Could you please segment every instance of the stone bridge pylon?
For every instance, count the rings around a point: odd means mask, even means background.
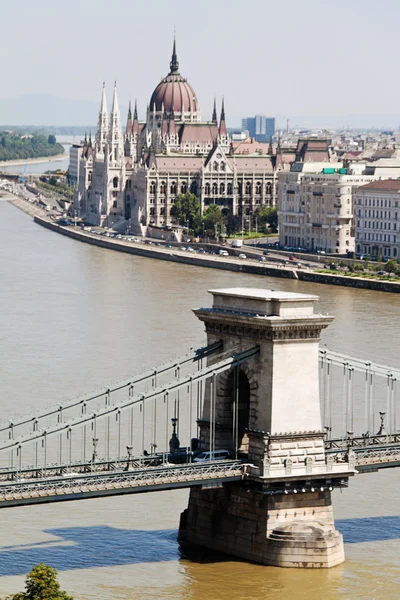
[[[197,317],[205,323],[208,344],[223,340],[222,353],[233,354],[258,347],[258,354],[248,362],[228,373],[213,377],[206,387],[203,414],[200,423],[200,447],[207,452],[227,448],[232,454],[247,457],[243,482],[228,484],[214,489],[191,488],[188,509],[181,514],[180,539],[184,542],[207,547],[262,564],[289,567],[332,567],[344,561],[343,538],[335,528],[330,494],[334,488],[347,486],[348,477],[354,473],[347,463],[334,463],[325,457],[324,441],[325,433],[322,428],[318,376],[318,351],[321,330],[327,327],[334,318],[314,313],[317,296],[258,289],[236,288],[212,290],[213,307],[194,310]],[[219,354],[208,359],[209,366],[221,359]]]

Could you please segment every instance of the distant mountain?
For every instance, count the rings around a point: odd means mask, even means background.
[[[0,98],[0,125],[38,125],[48,126],[52,125],[69,126],[90,123],[96,123],[99,108],[98,103],[89,101],[82,101],[63,98],[58,97],[47,94],[30,94],[12,98]],[[124,119],[128,109],[120,106],[122,118]]]

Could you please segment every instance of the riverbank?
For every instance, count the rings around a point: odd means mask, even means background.
[[[40,157],[28,159],[19,159],[7,161],[0,161],[0,168],[5,167],[23,165],[27,163],[30,164],[38,164],[64,160],[68,155],[67,153],[63,153],[55,155],[44,157]]]
[[[245,262],[241,259],[190,253],[181,251],[177,248],[167,248],[163,246],[149,246],[101,236],[84,231],[77,227],[62,227],[50,219],[44,210],[18,197],[8,194],[5,199],[18,208],[33,217],[36,223],[53,231],[76,240],[103,248],[135,255],[189,265],[265,276],[278,277],[288,279],[296,279],[307,282],[394,293],[400,293],[400,283],[353,277],[349,277],[333,274],[318,273],[307,269],[266,265],[262,263],[255,263]]]
[[[309,270],[289,267],[283,267],[245,262],[241,259],[213,256],[183,252],[175,248],[168,249],[164,246],[146,246],[112,238],[105,238],[79,229],[75,227],[63,227],[40,215],[34,217],[35,222],[53,231],[80,241],[86,243],[104,248],[145,257],[202,267],[246,273],[250,274],[285,278],[317,283],[396,293],[400,293],[400,283],[358,278],[350,278],[338,275],[318,273]]]

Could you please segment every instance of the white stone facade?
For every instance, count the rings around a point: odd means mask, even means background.
[[[280,172],[278,179],[278,191],[279,239],[281,245],[315,251],[323,251],[330,253],[346,254],[355,250],[355,243],[353,221],[353,190],[359,186],[374,180],[374,176],[363,175],[352,170],[344,168],[342,163],[331,163],[328,168],[324,163],[310,163],[306,164],[294,163],[290,172]],[[363,165],[358,165],[358,171],[362,169]]]
[[[358,188],[355,194],[355,241],[357,253],[376,257],[379,253],[385,259],[400,257],[400,180],[380,180]]]

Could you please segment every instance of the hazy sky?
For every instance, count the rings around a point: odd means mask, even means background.
[[[116,78],[121,104],[126,105],[129,98],[137,98],[142,115],[153,89],[161,78],[168,73],[174,26],[181,72],[194,87],[204,117],[210,116],[214,92],[219,99],[224,93],[227,116],[261,113],[272,115],[307,115],[400,114],[400,79],[398,74],[400,6],[400,0],[286,0],[282,2],[266,0],[204,0],[200,1],[176,0],[65,0],[0,0],[1,27],[0,50],[0,97],[11,97],[31,93],[47,93],[71,99],[99,101],[103,78],[107,84],[109,98]]]

